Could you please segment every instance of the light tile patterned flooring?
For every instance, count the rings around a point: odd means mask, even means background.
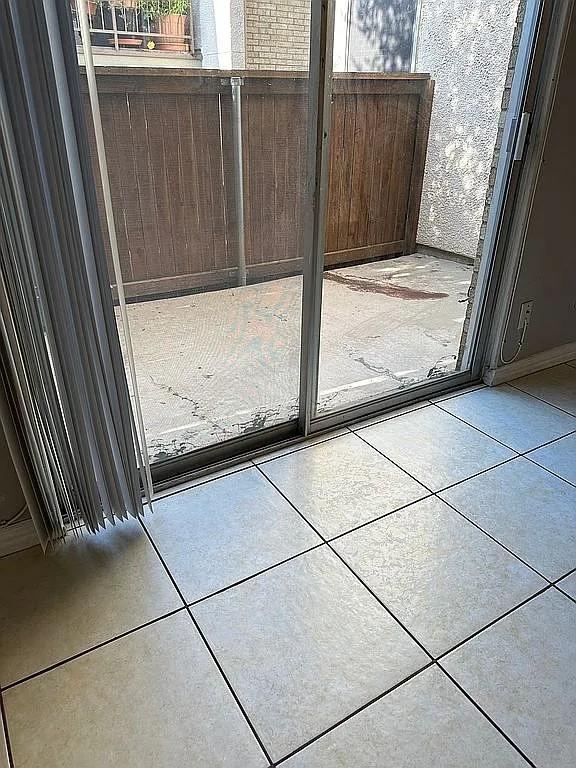
[[[475,388],[286,448],[156,502],[153,516],[68,545],[46,559],[35,548],[0,560],[0,694],[11,763],[0,745],[0,768],[66,768],[218,766],[245,768],[282,764],[290,768],[429,768],[511,767],[572,768],[576,762],[576,363],[572,362],[494,389]]]

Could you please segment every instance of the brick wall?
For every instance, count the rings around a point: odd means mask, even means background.
[[[302,70],[308,68],[309,44],[310,6],[309,0],[244,0],[245,22],[246,69],[266,70]]]

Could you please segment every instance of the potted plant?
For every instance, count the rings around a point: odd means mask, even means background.
[[[137,48],[141,46],[143,41],[142,37],[132,34],[142,28],[138,18],[140,13],[138,0],[109,0],[109,4],[113,13],[115,14],[116,28],[118,31],[118,44],[120,47],[133,48]],[[109,42],[113,45],[114,42],[112,38]]]
[[[88,9],[88,13],[90,17],[94,16],[101,1],[97,0],[87,0],[86,3]],[[71,6],[74,10],[78,10],[76,0],[71,0]]]
[[[162,36],[155,39],[155,47],[161,50],[176,51],[185,51],[189,49],[185,38],[190,4],[190,0],[140,0],[140,6],[151,22],[155,22],[157,31]]]

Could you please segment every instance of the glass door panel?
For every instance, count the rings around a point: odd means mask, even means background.
[[[305,191],[310,9],[307,0],[279,6],[274,11],[257,0],[247,0],[243,4],[183,3],[175,15],[171,4],[145,0],[119,0],[112,2],[86,3],[114,212],[114,220],[147,448],[152,464],[298,418],[302,275],[302,222],[308,199]],[[78,15],[85,3],[73,0],[71,7],[77,36],[79,63],[83,62]],[[98,179],[96,135],[89,127],[90,150]],[[107,242],[112,290],[118,296],[110,246]],[[102,184],[98,181],[98,199],[104,222]],[[88,126],[92,125],[87,94]]]
[[[336,0],[333,63],[332,99],[317,413],[324,414],[447,376],[463,368],[487,222],[500,152],[512,77],[518,51],[524,4],[503,0],[490,4],[400,0],[384,4],[367,4],[359,0]]]

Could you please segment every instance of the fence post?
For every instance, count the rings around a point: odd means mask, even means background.
[[[241,96],[241,87],[244,80],[240,77],[230,77],[232,96],[233,144],[234,156],[234,187],[235,193],[238,248],[238,285],[245,286],[247,278],[245,244],[243,169],[242,119]]]

